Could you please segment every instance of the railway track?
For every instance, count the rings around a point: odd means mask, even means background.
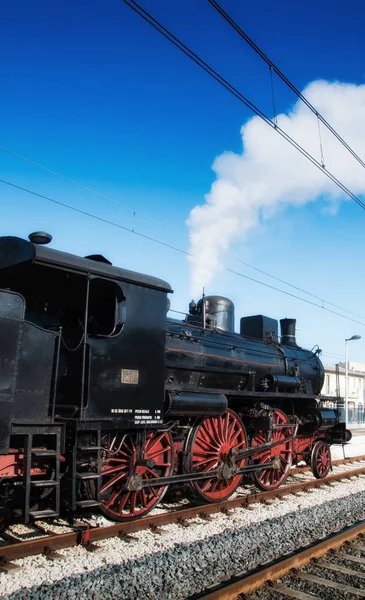
[[[365,519],[305,548],[292,553],[283,559],[252,571],[190,598],[194,600],[236,600],[277,599],[284,600],[291,598],[298,600],[326,600],[333,597],[340,598],[365,598]],[[360,556],[352,554],[352,550],[356,551]]]
[[[178,524],[185,527],[189,526],[189,521],[197,517],[209,520],[211,514],[222,512],[228,514],[235,508],[251,508],[251,504],[268,502],[276,498],[282,498],[288,495],[318,488],[349,478],[365,474],[365,464],[352,469],[330,475],[323,479],[312,479],[305,481],[294,482],[283,486],[276,490],[264,492],[256,491],[252,493],[242,494],[232,499],[222,502],[182,508],[147,516],[140,520],[123,523],[116,523],[106,526],[91,526],[86,523],[77,522],[70,526],[65,523],[54,521],[49,524],[34,522],[34,535],[31,539],[21,540],[19,535],[6,531],[0,533],[2,540],[0,547],[0,572],[9,572],[19,567],[11,562],[16,559],[42,554],[51,560],[62,558],[57,552],[58,550],[80,545],[91,551],[97,549],[97,541],[117,536],[128,542],[133,541],[133,533],[148,529],[158,534],[163,533],[162,526],[173,524]],[[357,462],[365,461],[365,455],[341,460],[333,461],[334,466],[351,464]],[[291,475],[300,474],[310,469],[305,467],[292,469]],[[62,531],[66,527],[70,530],[66,532],[57,533],[53,530],[58,528]]]

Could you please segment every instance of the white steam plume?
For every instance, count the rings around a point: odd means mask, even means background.
[[[242,154],[226,152],[216,158],[212,165],[217,177],[205,199],[205,204],[193,207],[188,220],[190,231],[190,251],[194,256],[189,258],[191,265],[191,297],[199,296],[202,286],[207,286],[223,266],[224,255],[235,240],[244,239],[248,232],[259,224],[260,220],[269,218],[279,205],[300,205],[324,197],[330,201],[338,201],[348,197],[318,169],[258,117],[252,117],[241,129],[243,148]],[[302,92],[305,96],[363,160],[365,160],[365,85],[359,85],[335,82],[315,81]],[[354,193],[360,195],[365,193],[365,170],[323,125],[320,125],[325,167]],[[290,112],[278,115],[277,124],[320,162],[320,150],[317,117],[299,99]]]

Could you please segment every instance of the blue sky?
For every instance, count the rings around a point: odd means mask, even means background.
[[[96,190],[182,233],[173,232],[77,188],[0,151],[1,178],[72,205],[185,250],[189,248],[186,221],[192,208],[203,201],[216,177],[211,167],[215,158],[225,151],[242,152],[240,129],[252,114],[122,3],[116,0],[51,3],[46,1],[27,2],[5,3],[0,24],[1,78],[1,145]],[[365,315],[363,263],[365,252],[363,220],[365,213],[352,202],[343,202],[335,216],[326,211],[326,197],[302,207],[284,207],[254,229],[244,241],[236,241],[231,251],[245,261],[357,313]],[[316,79],[364,84],[364,32],[365,5],[359,0],[290,3],[286,0],[275,4],[266,0],[246,1],[222,0],[222,5],[282,69],[300,90]],[[171,306],[183,311],[189,300],[189,268],[185,255],[0,184],[2,215],[0,234],[27,236],[30,231],[43,229],[53,234],[55,248],[82,254],[101,252],[120,266],[153,274],[169,281],[175,290]],[[205,0],[141,0],[142,5],[263,109],[272,113],[269,71]],[[344,351],[344,338],[358,332],[364,339],[351,345],[350,358],[365,361],[365,328],[223,271],[213,280],[207,292],[228,295],[236,303],[237,315],[262,313],[278,318],[286,316],[298,318],[298,342],[311,348],[317,342],[328,354],[323,357],[326,362],[340,361]],[[278,112],[286,112],[296,99],[275,80],[275,99]],[[230,260],[227,266],[270,283],[275,283]]]

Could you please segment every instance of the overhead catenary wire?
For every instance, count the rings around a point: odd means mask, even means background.
[[[364,315],[360,315],[322,298],[319,296],[307,291],[300,287],[290,283],[257,267],[245,262],[240,259],[234,257],[230,257],[236,261],[272,279],[284,284],[313,298],[319,300],[322,304],[326,304],[347,313],[357,317],[361,319],[365,319]]]
[[[300,298],[304,302],[310,305],[322,308],[328,312],[343,317],[361,325],[365,325],[365,324],[353,319],[350,319],[350,317],[346,317],[340,313],[331,309],[321,306],[309,300],[304,298]],[[236,275],[255,282],[260,284],[270,289],[279,290],[276,287],[264,282],[261,282],[241,273],[237,271],[227,268],[227,271]],[[295,298],[299,298],[295,294],[280,289],[279,291],[286,295]]]
[[[322,166],[320,162],[282,129],[270,119],[270,117],[259,108],[221,75],[180,40],[151,15],[133,0],[122,0],[127,5],[154,28],[214,79],[248,108],[258,116],[268,125],[280,135],[315,166],[324,174],[347,195],[363,209],[365,209],[365,203],[342,183],[336,176]]]
[[[0,183],[30,194],[88,217],[128,232],[155,243],[168,248],[185,255],[193,257],[193,254],[185,250],[164,242],[153,237],[138,232],[134,229],[129,228],[99,216],[92,213],[39,193],[4,179],[0,179]],[[338,312],[332,310],[322,305],[296,295],[261,281],[234,270],[228,268],[224,268],[226,272],[239,276],[248,280],[281,293],[313,306],[335,315],[363,326],[365,326],[365,322],[361,322]]]
[[[13,151],[4,147],[0,146],[0,150],[4,151],[66,181],[97,196],[121,207],[140,217],[144,218],[173,232],[185,235],[186,234],[178,230],[174,229],[163,223],[109,197],[96,191],[91,188],[52,170]],[[318,300],[322,303],[321,308],[324,308],[323,303],[337,308],[343,312],[353,315],[361,319],[365,319],[363,316],[323,299],[316,295],[258,268],[251,265],[231,255],[226,255],[241,264],[242,264],[286,285]],[[86,212],[53,199],[48,199],[51,201],[67,207],[78,212],[88,215],[115,226],[160,244],[166,247],[173,248],[177,251],[182,252],[189,255],[189,253],[146,235],[140,233],[131,229],[101,218],[97,217]],[[45,197],[40,194],[26,190],[40,197]],[[18,189],[24,189],[19,186]],[[278,288],[272,288],[280,291]],[[286,293],[283,289],[282,293]],[[251,278],[254,281],[260,282]],[[239,274],[243,277],[245,275]]]
[[[146,11],[134,0],[123,0],[125,3],[169,41],[180,50],[239,100],[249,108],[267,124],[283,137],[289,143],[314,165],[347,195],[352,199],[363,209],[365,209],[365,205],[363,201],[352,192],[308,152],[302,147],[253,103],[214,69],[209,65],[166,28],[156,19]],[[341,310],[339,306],[333,305]],[[353,313],[356,316],[362,317]],[[318,299],[321,298],[314,296]]]
[[[18,158],[42,170],[67,182],[104,200],[110,203],[118,206],[129,212],[133,213],[134,216],[138,216],[162,227],[174,233],[180,233],[179,231],[141,212],[95,190],[81,183],[53,170],[30,159],[3,146],[0,146],[0,150],[8,154]]]
[[[102,194],[95,190],[76,181],[71,179],[64,175],[52,170],[45,166],[7,148],[0,146],[0,150],[16,157],[40,169],[64,180],[78,187],[120,207],[130,212],[135,216],[145,219],[167,230],[185,237],[189,239],[189,235],[180,230],[172,228],[166,224],[122,203]],[[289,282],[270,273],[252,265],[228,253],[225,255],[234,261],[258,272],[283,284],[318,300],[323,304],[326,304],[347,313],[365,320],[365,316],[360,315],[340,306]]]
[[[172,227],[131,207],[93,189],[49,168],[18,153],[3,146],[0,146],[0,150],[20,159],[40,169],[101,198],[124,209],[165,229],[174,233],[188,237],[187,234]],[[223,84],[225,80],[179,40],[165,28],[160,23],[159,25],[166,33],[165,33],[155,26],[156,20],[143,9],[133,0],[125,0],[123,1],[139,14],[180,49],[211,75],[229,91],[238,91],[226,81],[227,86]],[[317,295],[307,291],[302,288],[249,264],[228,253],[226,256],[239,263],[281,283],[342,311],[365,320],[364,316],[360,315],[322,298]],[[239,31],[242,35],[266,61],[270,68],[271,76],[273,71],[281,77],[286,79],[274,64],[255,44],[248,35],[244,32],[235,24]],[[321,153],[321,162],[316,161],[311,155],[307,156],[311,162],[315,161],[315,165],[337,184],[341,183],[336,181],[329,172],[325,170],[323,155],[322,143],[319,128],[319,133]],[[272,82],[273,107],[274,111],[274,124],[266,115],[257,113],[251,103],[249,107],[268,124],[278,130],[275,104],[273,86]],[[235,22],[229,16],[215,0],[208,0],[231,24]],[[339,187],[363,208],[365,208],[365,204],[342,185]],[[315,113],[318,119],[318,129],[319,127],[319,119],[327,125],[324,120],[314,107],[311,107]],[[295,87],[295,93],[304,101],[309,105],[309,103]],[[296,147],[302,154],[307,152],[298,145]],[[240,100],[247,104],[245,99],[241,94]],[[296,143],[288,135],[287,141]],[[154,21],[152,22],[148,20],[147,16]],[[198,62],[192,57],[196,57],[200,62]],[[287,84],[292,86],[288,79]],[[174,40],[169,38],[169,34]],[[141,14],[139,10],[145,13]],[[280,130],[279,133],[285,133]],[[222,79],[221,82],[217,77]],[[228,89],[228,86],[233,89]]]
[[[321,352],[327,356],[328,356],[336,358],[342,358],[343,360],[344,356],[343,355],[336,353],[328,352],[324,350]]]
[[[136,235],[143,238],[154,242],[163,246],[184,254],[189,255],[187,251],[183,250],[157,239],[137,231],[134,229],[126,227],[114,222],[84,210],[55,199],[44,195],[19,185],[13,183],[6,180],[0,179],[0,183],[4,184],[38,197],[50,202],[61,206],[99,221]]]
[[[272,72],[274,72],[315,115],[323,124],[363,167],[365,169],[365,163],[351,147],[330,124],[308,100],[300,91],[289,79],[251,38],[234,20],[222,7],[216,0],[207,0],[232,27],[269,66]],[[323,157],[322,148],[321,150],[322,155]]]

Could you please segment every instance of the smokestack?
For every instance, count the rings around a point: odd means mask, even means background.
[[[295,332],[296,326],[296,319],[290,319],[286,318],[280,320],[281,332],[281,345],[288,346],[297,347]]]

